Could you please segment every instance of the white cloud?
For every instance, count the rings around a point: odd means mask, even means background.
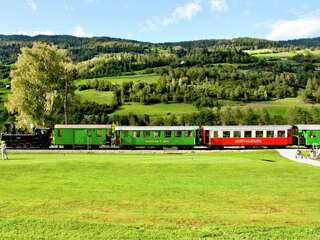
[[[55,35],[55,33],[51,31],[47,30],[36,30],[34,31],[29,32],[27,31],[22,31],[14,32],[11,34],[20,35],[30,36],[43,35]]]
[[[36,3],[32,0],[27,0],[27,5],[35,11],[39,8],[38,7]]]
[[[76,26],[72,33],[73,36],[80,37],[92,37],[92,34],[86,32],[82,26]]]
[[[212,11],[215,12],[220,12],[227,11],[229,8],[226,0],[209,0],[209,4]]]
[[[161,23],[161,19],[157,17],[151,17],[153,18],[146,19],[144,23],[142,24],[141,25],[141,31],[144,32],[156,31]]]
[[[162,17],[152,17],[146,20],[145,20],[144,24],[141,25],[142,32],[150,31],[154,31],[158,29],[159,26],[168,26],[168,25],[176,23],[182,20],[190,20],[200,12],[201,12],[202,8],[199,0],[195,0],[192,2],[190,2],[180,6],[176,7],[174,11],[170,14],[168,16]]]
[[[181,6],[178,6],[173,12],[170,16],[164,18],[163,21],[164,25],[169,25],[169,24],[177,22],[181,20],[189,20],[191,19],[199,13],[202,9],[199,1],[194,1]]]
[[[267,38],[273,40],[281,40],[299,38],[312,37],[319,36],[320,34],[320,16],[305,16],[292,20],[282,20],[272,24],[272,31],[268,34]]]

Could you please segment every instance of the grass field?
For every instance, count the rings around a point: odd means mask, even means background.
[[[182,154],[64,154],[9,154],[10,161],[0,161],[0,239],[158,239],[309,239],[320,239],[320,194],[319,169],[311,166],[291,162],[279,156],[276,152],[268,151],[261,152]]]
[[[155,74],[135,74],[137,75],[121,76],[109,77],[105,77],[89,79],[82,79],[74,81],[76,86],[87,83],[89,81],[93,81],[97,80],[99,81],[106,80],[111,82],[115,84],[121,84],[124,82],[136,81],[140,81],[155,82],[159,80],[160,76]]]
[[[121,115],[125,115],[130,113],[134,113],[139,115],[148,114],[152,116],[157,115],[159,115],[176,114],[176,115],[195,112],[198,112],[197,108],[191,104],[161,104],[145,105],[137,103],[130,103],[132,104],[123,105],[116,111],[112,114]]]
[[[76,91],[76,96],[77,94],[80,98],[82,102],[88,101],[91,102],[95,102],[99,104],[111,104],[113,100],[113,96],[114,96],[113,92],[108,92],[98,91],[93,89],[89,89],[89,90],[80,91]]]
[[[258,50],[250,50],[245,52],[249,53],[249,54],[259,58],[291,58],[296,55],[298,54],[302,54],[305,55],[310,54],[316,56],[319,60],[320,58],[320,50],[308,50],[308,49],[293,51],[280,51],[269,49],[260,49]]]
[[[222,101],[222,102],[225,106],[245,108],[251,107],[253,109],[261,109],[266,108],[270,115],[280,115],[284,116],[286,115],[289,108],[294,107],[309,108],[313,107],[320,108],[320,104],[314,104],[306,103],[300,98],[287,98],[283,99],[279,99],[271,101],[256,102],[248,103],[243,103],[228,101]]]

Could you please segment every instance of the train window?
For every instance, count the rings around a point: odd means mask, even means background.
[[[62,137],[63,133],[63,130],[62,129],[58,129],[58,137]]]
[[[161,132],[158,131],[154,132],[154,136],[155,138],[159,138],[160,137],[160,133]]]
[[[88,137],[92,137],[92,129],[87,129],[87,135]]]
[[[133,137],[136,138],[140,138],[140,131],[134,131],[133,133]]]
[[[234,131],[234,138],[241,138],[241,131]]]
[[[263,138],[263,131],[256,131],[256,138]]]
[[[230,131],[223,131],[223,138],[230,138]]]
[[[149,131],[144,131],[144,137],[147,138],[151,136],[151,132]]]
[[[251,138],[252,136],[252,131],[245,131],[244,134],[245,138]]]
[[[278,131],[278,137],[285,137],[285,131]]]
[[[178,138],[180,138],[182,135],[182,131],[176,131],[175,137],[176,136]]]
[[[102,137],[102,129],[97,129],[97,137]]]
[[[165,131],[165,138],[170,138],[172,134],[172,131]]]
[[[192,131],[187,131],[186,137],[187,136],[188,137],[192,137]]]
[[[214,138],[219,138],[219,136],[218,131],[214,131],[213,136],[214,134]]]
[[[267,138],[273,138],[274,136],[274,131],[267,131]]]

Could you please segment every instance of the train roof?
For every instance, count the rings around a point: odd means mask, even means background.
[[[64,124],[66,125],[61,124],[57,124],[56,126],[55,124],[55,129],[111,129],[112,127],[112,125],[93,125],[89,124],[91,125],[81,124]]]
[[[302,125],[296,125],[296,126],[298,129],[303,131],[304,130],[320,130],[320,125],[313,124],[312,126],[312,124],[304,125],[300,124]]]
[[[187,130],[185,131],[199,130],[199,127],[197,126],[120,126],[116,127],[116,130],[123,131],[131,131],[129,130],[136,131],[175,131],[180,131]]]
[[[270,131],[274,131],[289,130],[293,128],[291,125],[249,125],[245,125],[243,126],[203,126],[204,131],[205,130],[218,131],[264,131],[262,130]]]

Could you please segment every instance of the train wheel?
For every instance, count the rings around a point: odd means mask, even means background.
[[[31,144],[29,143],[25,143],[23,147],[23,148],[28,149],[30,149],[31,148]]]

